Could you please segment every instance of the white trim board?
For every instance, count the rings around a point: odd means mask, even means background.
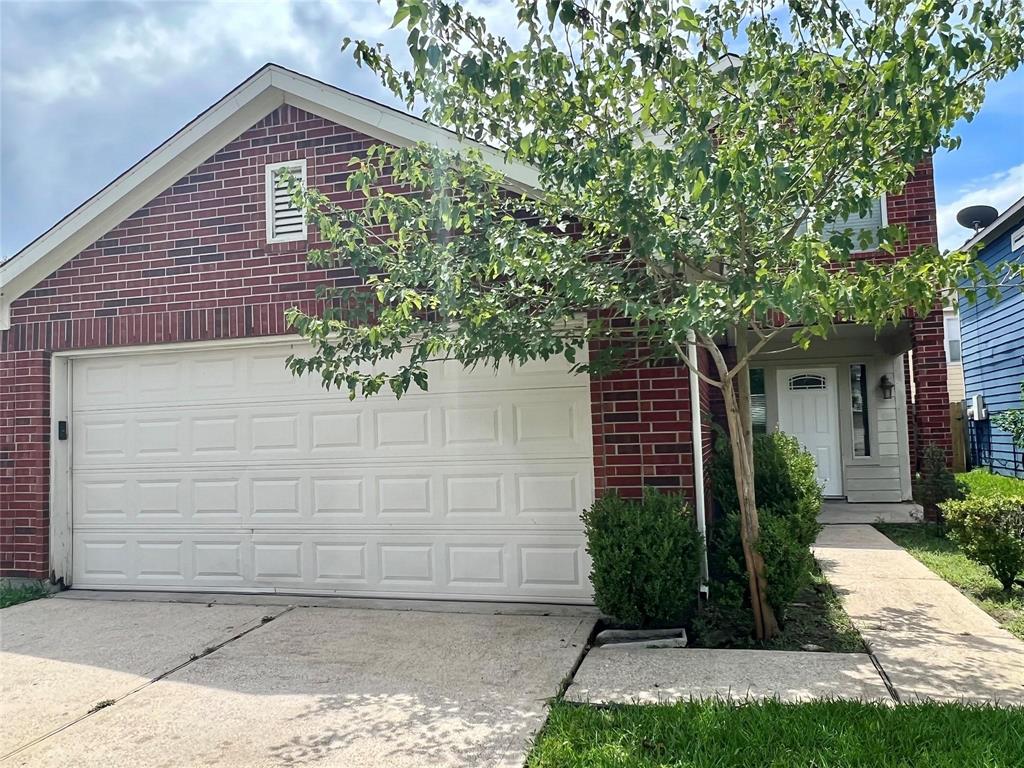
[[[404,113],[279,66],[268,63],[257,72],[2,265],[0,269],[0,330],[10,329],[10,305],[61,266],[134,213],[275,109],[287,104],[400,147],[426,141],[442,148],[474,148],[488,163],[505,175],[509,188],[526,193],[538,189],[538,172],[526,165],[507,161],[501,152]]]

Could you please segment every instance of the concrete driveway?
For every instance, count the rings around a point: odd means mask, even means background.
[[[320,607],[127,601],[54,597],[0,611],[0,763],[15,766],[254,766],[287,765],[350,766],[521,766],[534,734],[544,722],[546,699],[556,694],[580,655],[595,620],[587,615],[494,615],[490,613],[460,613]]]

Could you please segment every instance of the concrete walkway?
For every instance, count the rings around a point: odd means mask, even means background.
[[[1005,704],[1024,705],[1024,645],[974,603],[870,525],[826,525],[813,548],[824,573],[841,598],[845,608],[902,702],[922,699],[983,701],[995,700]]]
[[[889,693],[868,654],[687,648],[622,648],[603,646],[590,650],[564,696],[571,701],[596,704],[661,703],[711,698],[729,698],[737,700],[775,698],[785,701],[804,701],[817,698],[841,698],[893,702]]]

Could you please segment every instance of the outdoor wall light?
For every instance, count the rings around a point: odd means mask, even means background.
[[[895,385],[891,378],[887,374],[882,376],[879,385],[884,399],[892,399]]]

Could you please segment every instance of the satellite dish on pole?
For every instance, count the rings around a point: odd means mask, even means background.
[[[957,213],[956,217],[959,224],[964,227],[973,230],[976,234],[991,225],[998,217],[998,212],[996,208],[985,205],[966,206]]]

